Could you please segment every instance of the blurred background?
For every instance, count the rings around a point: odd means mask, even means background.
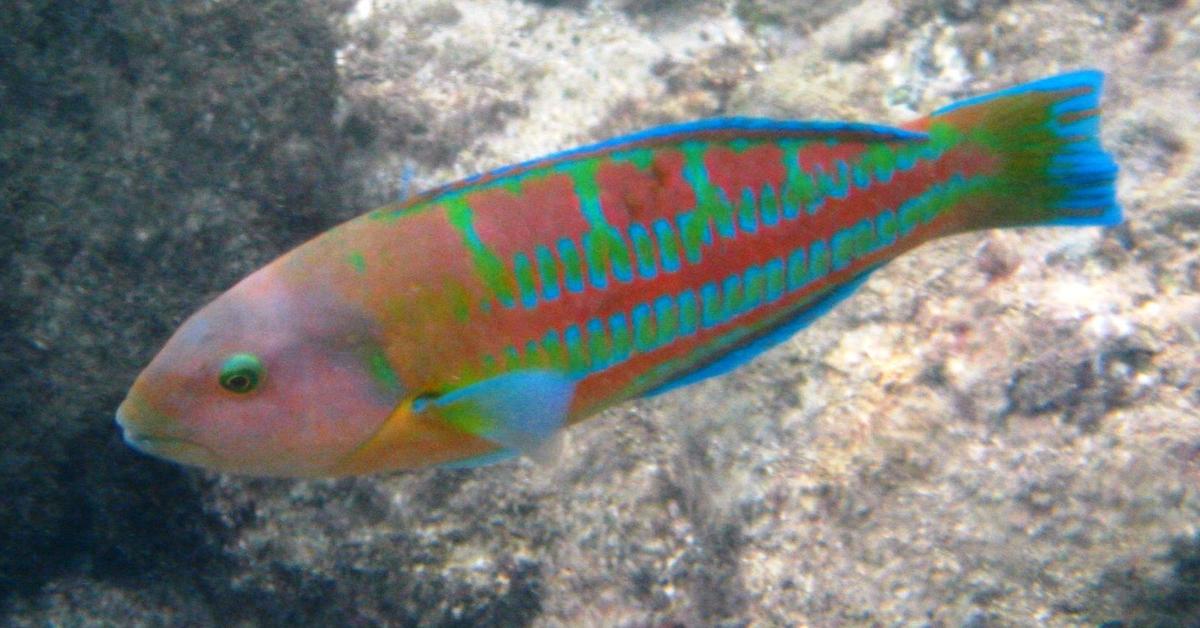
[[[1200,6],[1179,0],[682,1],[606,0],[181,0],[177,2],[13,0],[0,14],[0,623],[8,625],[165,624],[508,625],[1010,625],[1057,624],[1200,625],[1200,253]],[[523,460],[473,472],[438,470],[334,481],[255,480],[210,474],[148,459],[123,446],[111,416],[134,377],[185,316],[275,255],[346,219],[439,182],[652,125],[723,114],[899,123],[960,98],[1081,66],[1108,72],[1103,136],[1123,169],[1118,192],[1129,222],[1115,229],[1043,229],[967,235],[928,245],[876,273],[861,293],[789,342],[729,376],[647,401],[625,404],[571,430],[560,460],[542,467]]]

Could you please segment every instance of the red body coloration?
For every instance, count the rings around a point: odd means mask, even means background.
[[[844,200],[831,199],[815,214],[792,222],[781,221],[779,226],[725,240],[715,237],[715,246],[706,252],[704,264],[684,267],[678,274],[663,274],[616,297],[594,296],[586,307],[603,312],[627,311],[633,304],[647,300],[644,290],[654,293],[674,293],[722,278],[740,269],[763,265],[772,259],[784,257],[801,243],[830,239],[838,230],[848,228],[886,208],[897,208],[903,201],[924,191],[931,183],[945,179],[944,169],[931,165],[898,175],[888,184],[876,183],[870,190],[854,192]],[[788,318],[801,305],[820,293],[849,280],[879,263],[942,233],[953,219],[947,216],[935,223],[919,229],[894,247],[854,261],[847,267],[811,284],[807,289],[784,297],[775,303],[696,334],[658,351],[641,355],[620,366],[585,379],[580,385],[575,415],[586,416],[614,401],[614,396],[623,392],[630,396],[640,393],[635,383],[638,376],[665,360],[675,359],[684,362],[731,329],[743,327],[768,329],[772,321]],[[778,169],[769,167],[734,170],[740,160],[720,156],[709,165],[716,183],[734,199],[736,186],[779,185],[782,178]],[[863,145],[851,145],[825,151],[810,149],[801,161],[809,164],[828,164],[838,157],[862,152]],[[987,162],[983,159],[971,159],[959,166],[960,173],[975,174],[986,172]],[[671,207],[658,206],[652,215],[670,215]],[[966,155],[949,154],[946,159],[956,159]],[[647,383],[653,386],[664,383],[660,380]]]
[[[618,402],[726,371],[794,332],[853,291],[874,268],[929,239],[970,229],[1031,224],[1113,225],[1121,219],[1112,191],[1116,168],[1095,137],[1100,74],[1084,72],[1045,80],[943,109],[902,129],[865,125],[729,119],[666,127],[500,170],[433,191],[403,205],[381,209],[334,228],[259,270],[188,320],[135,383],[117,416],[131,444],[149,453],[229,471],[273,475],[342,475],[456,462],[502,450],[528,452],[556,429]]]
[[[479,378],[485,355],[502,362],[506,349],[540,341],[549,332],[628,312],[660,295],[675,295],[768,262],[816,240],[830,241],[833,235],[889,208],[893,209],[953,175],[987,174],[995,163],[976,148],[960,147],[905,171],[894,172],[889,182],[874,180],[866,190],[853,187],[846,199],[827,198],[818,211],[749,232],[740,229],[732,239],[714,233],[698,264],[681,263],[677,272],[665,272],[659,255],[654,277],[621,282],[608,271],[606,288],[592,287],[584,271],[585,291],[564,290],[559,266],[559,298],[539,301],[535,308],[500,306],[481,279],[459,229],[451,224],[446,206],[433,199],[427,207],[393,222],[365,216],[340,228],[344,239],[365,255],[366,271],[360,275],[347,264],[331,266],[341,275],[329,282],[342,287],[343,298],[367,303],[384,328],[395,331],[385,347],[399,377],[411,390],[445,391]],[[663,384],[678,373],[644,377],[664,362],[675,359],[684,368],[696,368],[693,359],[724,334],[740,328],[767,330],[773,322],[789,317],[805,302],[917,244],[959,227],[952,212],[881,249],[773,303],[648,352],[633,354],[628,360],[581,377],[568,422],[577,421],[599,410]],[[517,194],[508,187],[490,187],[462,195],[473,211],[474,230],[491,251],[501,260],[567,239],[578,243],[589,229],[570,175],[562,173],[523,182]],[[595,176],[605,221],[621,234],[629,251],[634,248],[627,231],[630,223],[650,224],[661,218],[676,226],[679,215],[697,207],[697,193],[685,178],[683,153],[675,147],[657,148],[651,167],[642,170],[625,161],[602,162]],[[782,150],[767,143],[741,152],[719,145],[709,150],[704,162],[711,182],[730,198],[740,198],[742,189],[783,188],[786,174]],[[821,143],[802,148],[797,166],[804,172],[836,172],[838,161],[853,163],[869,145],[859,142],[828,145]],[[297,266],[297,283],[312,281],[308,263]],[[465,320],[454,315],[455,301],[470,311]],[[329,242],[344,257],[347,244]],[[520,290],[512,277],[505,278],[514,294]],[[537,292],[544,295],[546,286],[535,276]],[[333,251],[314,253],[322,261],[334,255]]]

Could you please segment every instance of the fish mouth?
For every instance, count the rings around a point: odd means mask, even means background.
[[[205,466],[211,466],[216,462],[217,458],[210,449],[198,443],[173,435],[154,432],[142,427],[146,422],[155,423],[160,416],[149,409],[144,404],[128,398],[118,409],[115,416],[116,421],[122,430],[123,439],[129,446],[142,453],[156,457],[183,463]],[[149,422],[144,417],[150,417]]]
[[[149,454],[163,456],[163,452],[181,445],[192,445],[181,439],[153,435],[128,428],[123,428],[123,439],[128,445],[141,452]]]

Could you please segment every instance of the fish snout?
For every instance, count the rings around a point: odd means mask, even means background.
[[[147,448],[153,443],[153,438],[147,435],[139,425],[139,422],[128,398],[119,407],[116,412],[115,418],[122,431],[123,440],[130,446],[138,450],[148,453]]]
[[[211,464],[213,457],[208,449],[194,442],[189,441],[173,424],[169,417],[159,412],[135,395],[131,393],[117,409],[115,416],[116,423],[121,427],[124,441],[131,447],[145,454],[174,461],[195,464]]]

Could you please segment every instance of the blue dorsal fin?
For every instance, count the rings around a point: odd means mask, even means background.
[[[403,210],[467,187],[518,175],[535,169],[609,152],[666,145],[692,139],[709,140],[731,134],[743,137],[758,137],[778,139],[839,140],[866,142],[911,142],[929,139],[926,133],[878,124],[817,120],[784,120],[748,117],[727,117],[705,119],[658,126],[591,144],[569,149],[473,175],[458,181],[430,189],[406,200],[397,210]]]
[[[426,402],[443,419],[458,429],[475,436],[491,441],[504,448],[536,457],[564,424],[574,395],[575,381],[560,372],[543,370],[512,371],[451,392]],[[488,464],[494,459],[479,460],[477,464]],[[474,459],[467,459],[464,463],[470,464]]]
[[[662,125],[595,143],[554,153],[538,158],[499,168],[471,178],[496,178],[575,158],[585,157],[604,152],[675,143],[691,139],[705,140],[732,133],[747,137],[755,135],[778,139],[850,139],[867,142],[920,141],[929,139],[926,133],[878,124],[819,120],[784,120],[748,117],[725,117]]]
[[[845,284],[832,290],[817,300],[809,304],[794,317],[773,330],[733,350],[716,360],[661,385],[642,394],[647,397],[658,395],[674,389],[727,373],[747,363],[766,350],[785,341],[823,315],[829,312],[832,308],[855,292],[878,266],[863,272]]]

